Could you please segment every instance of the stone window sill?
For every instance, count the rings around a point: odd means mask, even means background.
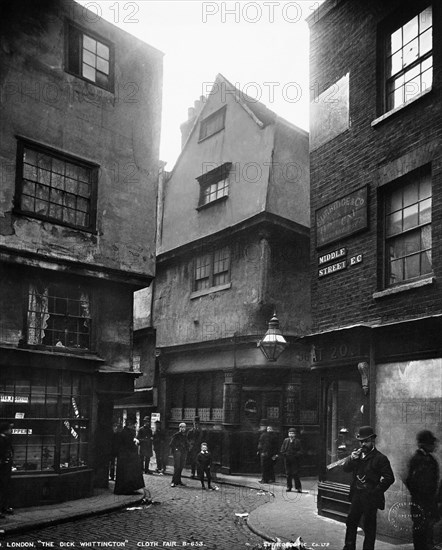
[[[377,299],[403,292],[432,284],[433,284],[435,280],[435,276],[431,276],[424,279],[421,279],[413,282],[402,284],[398,286],[391,287],[384,290],[373,293],[373,298]]]
[[[216,292],[229,289],[231,288],[231,282],[224,284],[197,291],[192,292],[189,299],[193,299],[206,295]]]
[[[419,100],[428,94],[433,90],[431,85],[429,88],[418,94],[412,98],[401,105],[389,111],[377,118],[371,122],[371,126],[374,127],[403,109],[407,107],[411,104]]]

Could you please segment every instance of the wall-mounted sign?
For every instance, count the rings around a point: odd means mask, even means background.
[[[15,415],[15,419],[24,419],[25,417],[25,413],[23,412],[16,412]]]
[[[32,429],[23,429],[13,428],[12,430],[12,434],[15,435],[32,435]]]
[[[363,256],[362,254],[358,254],[349,258],[349,265],[352,266],[362,262],[363,258]]]
[[[341,257],[346,255],[346,249],[347,248],[343,247],[341,248],[333,251],[318,257],[318,264],[321,265],[337,259]]]
[[[28,403],[30,399],[26,396],[16,396],[10,395],[0,394],[0,402],[7,403]]]
[[[347,267],[347,262],[348,261],[345,260],[332,264],[326,267],[322,268],[318,270],[318,277],[320,278],[331,274],[344,269]]]
[[[316,244],[318,248],[340,239],[348,236],[362,229],[368,228],[367,185],[317,210],[316,211]]]

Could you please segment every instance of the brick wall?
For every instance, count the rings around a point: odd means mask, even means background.
[[[442,72],[441,44],[442,28],[441,5],[433,4],[433,58],[434,70],[432,91],[375,126],[370,123],[382,114],[379,106],[379,89],[380,79],[378,46],[383,22],[392,15],[399,6],[402,11],[413,5],[417,13],[422,2],[377,1],[369,3],[359,0],[352,2],[343,2],[311,26],[311,92],[317,96],[349,72],[349,110],[350,124],[348,129],[311,152],[311,236],[312,301],[314,328],[318,330],[362,322],[385,322],[400,318],[411,318],[440,312],[442,308],[442,297],[437,280],[442,270],[440,247],[442,235],[441,147],[442,129],[440,80]],[[379,182],[385,167],[400,166],[414,158],[416,149],[421,163],[431,160],[433,193],[432,206],[432,244],[434,284],[375,299],[372,294],[383,289],[382,268],[383,239]],[[316,251],[315,210],[365,185],[368,185],[368,229]],[[364,254],[362,263],[318,279],[318,256],[341,247],[347,247],[347,258],[359,253]],[[334,101],[332,92],[328,99]]]

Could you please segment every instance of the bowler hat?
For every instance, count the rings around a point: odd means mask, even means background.
[[[433,444],[438,440],[430,430],[423,430],[419,432],[418,431],[416,438],[418,443],[421,444]]]
[[[371,426],[361,426],[358,433],[355,438],[361,441],[368,439],[372,437],[377,437],[377,434],[376,434]]]
[[[295,433],[297,432],[296,428],[292,427],[288,429],[288,433],[292,432]]]
[[[150,416],[145,416],[143,419],[143,421],[150,420]]]
[[[194,419],[195,422],[199,422],[200,421],[200,417],[199,416],[195,416]]]

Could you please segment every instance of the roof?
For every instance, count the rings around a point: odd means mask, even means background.
[[[260,128],[277,123],[282,123],[296,131],[305,135],[309,135],[306,131],[284,119],[268,108],[261,102],[249,96],[237,88],[225,77],[220,73],[218,73],[213,84],[212,90],[209,94],[208,99],[210,95],[220,85],[224,85],[229,92],[234,95],[239,105],[244,109]],[[171,175],[174,171],[184,153],[186,147],[199,123],[200,120],[204,118],[204,114],[207,107],[208,101],[206,101],[203,107],[195,118],[191,131],[190,131],[174,166],[172,170],[169,174]]]

